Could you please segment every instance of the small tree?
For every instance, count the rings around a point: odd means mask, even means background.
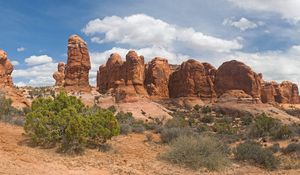
[[[32,140],[34,144],[41,146],[48,147],[55,146],[58,142],[60,145],[60,151],[64,152],[77,153],[82,152],[87,144],[91,143],[95,145],[99,145],[104,143],[112,137],[119,134],[120,129],[117,121],[112,112],[106,110],[86,108],[80,100],[72,96],[68,96],[66,93],[62,92],[53,99],[49,98],[38,98],[32,102],[31,112],[27,114],[24,128],[26,132]]]

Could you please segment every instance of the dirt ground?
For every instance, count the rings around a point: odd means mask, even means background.
[[[218,172],[208,172],[205,170],[194,171],[169,164],[158,159],[160,153],[164,152],[168,147],[160,144],[154,143],[159,140],[158,135],[154,135],[154,139],[153,142],[145,142],[145,134],[131,134],[127,136],[119,136],[114,138],[109,142],[112,146],[112,150],[105,153],[94,150],[87,150],[83,156],[69,156],[60,154],[55,152],[55,149],[45,149],[29,147],[26,143],[27,137],[23,134],[24,132],[22,127],[13,126],[0,122],[0,174],[11,175],[38,175],[42,174],[59,175],[63,174],[78,175],[84,174],[87,175],[119,175],[117,174],[144,175],[156,174],[163,175],[176,175],[209,174],[233,174],[237,175],[246,174],[251,174],[255,175],[262,174],[300,174],[300,170],[295,170],[268,172],[256,167],[248,165],[243,165],[234,163],[224,171]]]

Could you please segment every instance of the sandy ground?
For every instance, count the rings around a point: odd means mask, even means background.
[[[168,147],[155,143],[153,143],[159,140],[157,135],[154,136],[154,142],[147,142],[145,140],[145,134],[133,134],[126,136],[119,136],[110,141],[113,149],[109,152],[103,153],[96,150],[87,150],[85,154],[81,156],[69,156],[56,153],[54,149],[42,149],[29,147],[26,143],[26,137],[23,133],[23,128],[6,124],[0,122],[0,174],[11,175],[37,175],[41,174],[60,175],[62,174],[79,175],[83,174],[88,175],[116,175],[120,174],[141,175],[155,174],[164,175],[176,175],[209,174],[234,174],[238,175],[245,174],[300,174],[300,170],[281,171],[271,172],[267,172],[259,168],[248,165],[240,165],[233,163],[232,166],[221,172],[208,172],[204,170],[194,171],[169,164],[165,162],[158,160],[158,155],[166,150]]]

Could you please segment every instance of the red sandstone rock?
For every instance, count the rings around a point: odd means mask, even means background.
[[[13,66],[7,57],[7,56],[6,52],[0,49],[0,92],[4,94],[6,98],[10,98],[11,99],[13,103],[12,104],[14,107],[19,108],[27,107],[29,106],[29,102],[28,102],[20,91],[13,86],[13,83],[11,75],[13,71]]]
[[[171,74],[169,82],[169,91],[170,97],[174,98],[181,97],[199,97],[204,100],[209,99],[213,99],[216,95],[214,90],[213,81],[213,76],[211,76],[209,72],[213,69],[211,67],[211,70],[207,64],[205,67],[205,65],[195,60],[191,59],[187,61],[182,63],[180,67],[174,72]]]
[[[1,87],[13,86],[12,78],[11,75],[13,70],[13,66],[9,60],[8,60],[6,52],[0,49],[0,87],[3,88]]]
[[[65,78],[65,63],[61,62],[59,63],[58,64],[58,71],[57,71],[53,74],[53,78],[56,80],[55,85],[56,86],[60,87],[64,86]]]
[[[169,96],[168,83],[169,85],[169,77],[171,73],[170,67],[168,63],[167,59],[156,57],[148,64],[146,76],[145,84],[147,91],[150,96],[167,97]]]
[[[265,82],[262,86],[261,99],[263,103],[275,103],[273,102],[282,103],[288,103],[295,104],[299,103],[299,95],[298,86],[295,84],[288,81],[284,81],[280,84],[279,84],[275,82]]]
[[[216,73],[215,86],[216,91],[218,96],[220,96],[224,93],[229,90],[242,90],[247,94],[251,95],[254,98],[260,99],[261,89],[261,81],[260,76],[253,71],[252,71],[250,67],[241,62],[234,60],[223,63],[220,67],[219,67]]]
[[[91,66],[89,54],[88,50],[87,45],[83,39],[76,35],[73,35],[69,38],[68,43],[68,60],[66,65],[65,76],[65,82],[64,86],[67,91],[78,92],[90,92],[91,88],[89,84],[89,72],[91,68]]]

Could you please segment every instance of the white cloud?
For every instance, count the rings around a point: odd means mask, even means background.
[[[283,18],[288,19],[294,21],[299,21],[300,19],[300,1],[298,0],[228,0],[234,3],[236,5],[242,8],[247,9],[260,11],[273,12],[280,14]]]
[[[242,17],[243,18],[239,18],[241,19],[237,21],[233,21],[232,19],[226,19],[223,21],[223,25],[229,25],[237,28],[241,30],[241,31],[245,31],[249,29],[253,29],[258,27],[259,26],[255,23],[251,21],[246,18]],[[262,24],[262,22],[258,22],[260,23],[261,26]]]
[[[19,65],[19,62],[15,60],[12,60],[11,62],[14,66]]]
[[[17,47],[17,52],[21,52],[25,51],[25,48],[23,47],[19,47],[18,49]]]
[[[172,49],[177,43],[187,48],[197,50],[206,50],[222,52],[227,52],[242,48],[242,45],[236,40],[228,40],[204,34],[191,28],[187,28],[176,26],[143,14],[136,14],[122,18],[117,16],[106,17],[102,19],[96,19],[89,22],[82,31],[87,35],[91,37],[92,42],[100,43],[113,42],[119,44],[127,44],[131,46],[139,48],[154,47],[162,47],[168,50]]]
[[[25,59],[25,61],[28,65],[27,68],[17,69],[13,71],[13,73],[12,78],[16,79],[21,81],[15,81],[17,86],[26,86],[24,85],[31,86],[53,86],[54,84],[54,78],[53,80],[52,75],[57,69],[57,63],[53,61],[51,57],[51,61],[48,57],[49,56],[38,56],[38,58],[43,57],[41,58],[46,58],[48,59],[29,59],[29,61]],[[34,58],[37,56],[32,56],[28,58]],[[37,64],[32,64],[31,61],[32,61]]]
[[[29,65],[37,65],[41,64],[50,63],[54,60],[53,59],[47,55],[42,55],[38,56],[34,55],[32,56],[31,56],[25,59],[25,63]]]

